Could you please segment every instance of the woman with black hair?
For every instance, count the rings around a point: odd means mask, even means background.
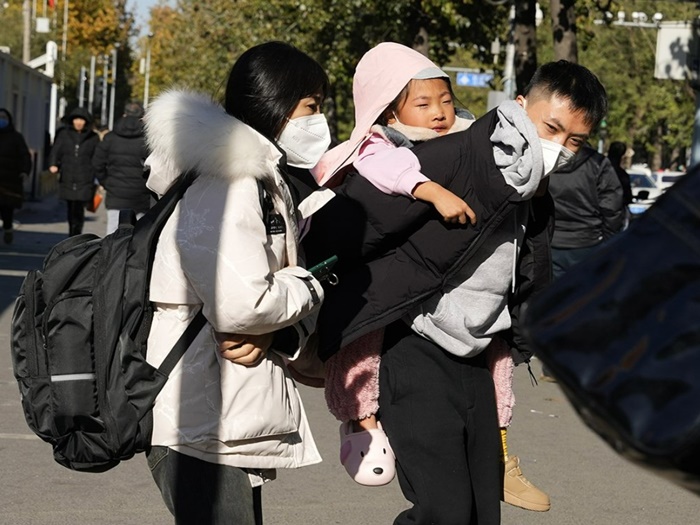
[[[4,233],[3,240],[7,245],[13,241],[13,219],[14,209],[21,208],[23,201],[23,176],[30,172],[32,164],[31,156],[23,136],[14,128],[11,112],[4,108],[0,108],[0,214],[3,224]]]
[[[333,195],[329,190],[315,192],[301,203],[290,188],[289,166],[312,167],[328,146],[331,137],[319,106],[329,84],[324,71],[314,60],[292,46],[274,41],[248,49],[235,63],[229,75],[223,107],[205,95],[184,91],[168,91],[151,104],[145,118],[147,140],[152,152],[146,162],[151,168],[147,186],[161,196],[181,174],[193,170],[198,174],[160,235],[151,278],[150,298],[156,310],[148,342],[147,361],[158,367],[198,311],[202,310],[208,322],[173,371],[155,404],[152,446],[147,459],[163,498],[178,524],[229,524],[250,525],[262,523],[260,485],[273,478],[275,468],[295,468],[321,461],[308,426],[301,400],[285,364],[297,357],[313,330],[324,292],[319,282],[305,269],[298,249],[299,224]]]

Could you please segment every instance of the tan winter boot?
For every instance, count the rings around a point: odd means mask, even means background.
[[[512,456],[505,462],[504,472],[503,501],[511,505],[534,511],[548,511],[551,505],[549,496],[545,493],[536,487],[524,477],[519,466],[519,460],[517,456]]]

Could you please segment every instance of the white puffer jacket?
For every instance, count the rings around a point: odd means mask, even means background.
[[[290,468],[316,463],[321,460],[310,432],[299,394],[286,368],[283,357],[271,350],[261,364],[250,368],[221,359],[212,336],[212,329],[221,332],[264,334],[290,326],[297,328],[301,347],[313,331],[324,289],[299,263],[297,249],[298,238],[297,219],[289,191],[277,168],[281,155],[275,146],[253,129],[230,116],[208,97],[184,91],[172,91],[160,96],[148,109],[146,117],[147,140],[151,149],[149,188],[162,195],[181,172],[196,168],[199,177],[187,191],[160,235],[151,281],[151,299],[157,306],[148,343],[148,362],[159,365],[200,307],[210,324],[205,327],[175,369],[155,402],[152,444],[172,447],[180,452],[212,462],[253,469]],[[273,202],[274,211],[265,224],[256,179],[262,179]],[[312,206],[305,201],[305,210],[313,211],[328,198],[325,193],[313,195]]]

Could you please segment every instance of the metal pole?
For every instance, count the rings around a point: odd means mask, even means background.
[[[118,44],[112,51],[112,81],[110,99],[109,124],[109,130],[113,129],[114,121],[115,98],[116,96],[117,60],[117,50]]]
[[[85,67],[81,66],[80,70],[79,89],[79,94],[78,99],[79,107],[83,108],[85,104],[85,79],[87,71]]]
[[[94,111],[94,103],[95,81],[96,57],[91,55],[90,66],[89,82],[88,99],[88,109],[92,114]]]
[[[55,137],[57,120],[58,92],[58,87],[54,79],[55,69],[55,63],[57,59],[57,44],[53,41],[49,41],[46,46],[47,60],[45,71],[46,75],[52,78],[50,101],[50,106],[49,133],[52,145]]]
[[[108,91],[107,93],[108,83],[109,57],[105,54],[103,57],[103,66],[102,89],[101,112],[101,125],[104,126],[107,119],[107,101]]]
[[[148,44],[146,56],[145,71],[144,96],[143,106],[145,110],[148,106],[149,100],[149,92],[150,72],[151,50],[151,39],[153,35],[152,33],[149,33],[148,38]]]

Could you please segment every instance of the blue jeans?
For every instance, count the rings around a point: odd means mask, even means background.
[[[147,461],[153,477],[168,509],[174,516],[176,525],[262,525],[261,487],[251,487],[248,475],[243,469],[211,463],[179,453],[169,448],[157,446],[147,452]]]

